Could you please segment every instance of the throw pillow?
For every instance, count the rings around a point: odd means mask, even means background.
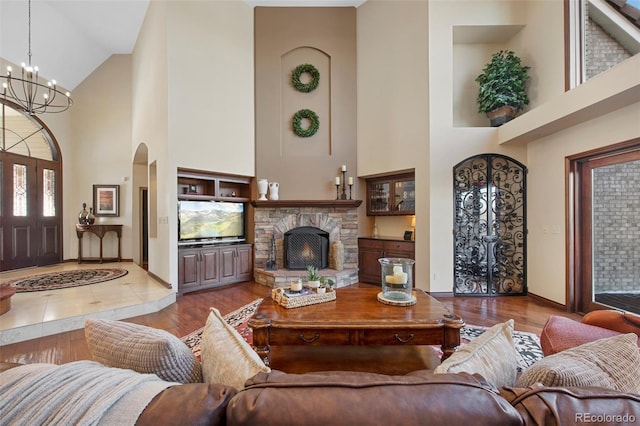
[[[638,335],[628,333],[602,339],[588,343],[548,356],[537,362],[523,372],[517,383],[517,387],[529,387],[536,383],[540,383],[546,386],[572,386],[576,387],[589,386],[595,386],[608,388],[627,393],[640,393],[640,353],[636,344]]]
[[[433,371],[437,374],[466,372],[472,374],[477,373],[496,387],[515,385],[517,370],[517,355],[512,336],[514,323],[512,319],[504,323],[496,324],[468,344],[462,346]]]
[[[206,383],[215,383],[229,385],[241,391],[244,387],[245,381],[260,372],[268,372],[272,371],[264,363],[253,349],[232,326],[225,321],[217,309],[212,308],[204,328],[202,336],[201,350],[203,377]]]
[[[94,360],[111,367],[128,369],[147,374],[155,374],[162,380],[181,383],[202,382],[202,376],[201,365],[186,345],[177,337],[166,331],[145,326],[121,321],[98,319],[86,319],[85,324],[85,335],[88,346]]]

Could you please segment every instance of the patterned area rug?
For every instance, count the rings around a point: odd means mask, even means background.
[[[128,271],[124,269],[112,268],[102,268],[98,269],[85,269],[59,272],[35,275],[13,280],[3,284],[12,286],[16,288],[16,292],[29,292],[42,291],[75,287],[98,283],[115,279],[126,275]]]
[[[541,349],[538,336],[533,333],[514,331],[513,338],[518,355],[518,371],[521,371],[543,357],[542,349]],[[248,327],[247,323],[250,318],[255,312],[262,299],[257,299],[249,304],[224,316],[225,321],[237,330],[249,344],[252,344],[252,330]],[[200,360],[200,344],[203,328],[201,328],[181,338]],[[461,331],[461,343],[466,344],[486,331],[488,327],[469,325],[465,325]],[[434,347],[435,352],[439,352],[439,348]]]

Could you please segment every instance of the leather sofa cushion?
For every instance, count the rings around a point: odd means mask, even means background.
[[[303,420],[305,425],[329,425],[381,424],[385,422],[408,425],[439,425],[472,424],[476,426],[521,424],[521,418],[515,409],[497,393],[497,389],[478,375],[471,375],[466,373],[434,375],[432,371],[424,370],[401,376],[391,376],[362,372],[331,372],[296,374],[289,374],[274,370],[270,373],[260,373],[246,382],[245,388],[232,398],[227,409],[227,425],[250,424],[269,425],[300,424]]]
[[[557,316],[550,316],[543,328],[540,338],[540,345],[545,356],[547,356],[603,338],[615,336],[620,334],[619,332],[595,326],[582,323],[565,317]]]
[[[174,386],[167,389],[155,396],[138,418],[136,425],[142,426],[173,425],[224,425],[226,417],[226,408],[232,397],[237,393],[233,387],[216,384],[193,383]]]
[[[554,426],[561,426],[573,424],[633,424],[640,419],[640,395],[620,393],[616,391],[597,388],[579,387],[570,387],[562,388],[537,385],[529,388],[502,388],[500,392],[502,397],[509,401],[522,417],[524,424]]]
[[[634,333],[640,336],[640,316],[629,313],[612,310],[598,310],[587,313],[582,319],[582,323],[588,324],[616,331],[622,333]]]

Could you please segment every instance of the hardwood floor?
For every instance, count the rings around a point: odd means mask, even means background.
[[[251,282],[227,286],[222,288],[191,293],[178,297],[176,303],[158,312],[131,318],[126,321],[166,330],[177,336],[183,336],[203,326],[211,307],[216,307],[224,315],[258,298],[266,297],[271,290],[267,287]],[[580,320],[580,315],[568,313],[527,296],[514,296],[510,297],[439,297],[438,299],[459,315],[469,324],[487,326],[513,318],[516,330],[531,332],[539,334],[550,315],[558,315]],[[76,330],[0,347],[0,361],[27,363],[37,363],[42,362],[59,364],[84,359],[92,359],[86,344],[83,330]],[[369,283],[355,285],[370,287]]]

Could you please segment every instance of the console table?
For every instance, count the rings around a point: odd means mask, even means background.
[[[86,225],[76,224],[76,231],[78,239],[78,263],[82,263],[84,261],[98,261],[102,263],[105,261],[121,261],[121,243],[122,229],[123,225],[99,225],[101,224]],[[82,238],[85,233],[90,233],[96,235],[100,241],[100,250],[98,258],[84,258],[82,254]],[[118,239],[118,253],[117,257],[104,259],[103,254],[103,238],[107,232],[115,232]]]

